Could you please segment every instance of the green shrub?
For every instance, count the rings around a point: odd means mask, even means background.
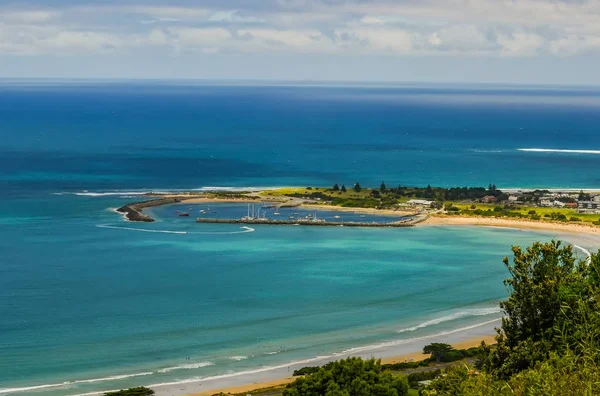
[[[285,387],[282,396],[288,396],[355,395],[400,396],[407,396],[409,387],[406,377],[396,376],[389,371],[383,369],[379,360],[372,359],[368,360],[363,360],[359,358],[349,358],[331,363],[328,367],[322,367],[317,371],[304,377],[300,377]]]
[[[129,388],[129,389],[112,392],[109,392],[105,393],[105,396],[149,396],[154,395],[155,392],[151,389],[144,387],[137,387],[133,388]]]

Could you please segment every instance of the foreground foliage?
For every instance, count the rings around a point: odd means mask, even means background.
[[[558,241],[545,244],[537,243],[524,251],[517,247],[513,248],[514,258],[511,263],[507,258],[503,260],[511,275],[504,283],[511,292],[509,299],[501,304],[506,314],[497,337],[498,345],[493,349],[483,344],[481,348],[482,355],[476,367],[462,366],[449,369],[429,387],[421,392],[424,396],[435,395],[600,395],[600,257],[597,253],[588,260],[580,261],[576,259],[571,246],[562,246]]]
[[[283,393],[284,396],[315,396],[319,395],[332,396],[403,396],[408,394],[408,380],[404,377],[396,376],[382,368],[380,361],[375,359],[363,360],[359,358],[347,358],[330,364],[305,377],[299,378],[287,386]]]
[[[144,387],[137,387],[133,388],[129,388],[129,389],[112,392],[109,392],[105,393],[105,396],[150,396],[155,394],[155,392],[151,389]]]

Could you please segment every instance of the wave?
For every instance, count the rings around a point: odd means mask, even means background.
[[[183,370],[196,369],[211,366],[215,364],[211,362],[200,362],[198,363],[194,363],[179,365],[171,367],[164,368],[157,371],[159,373],[166,373],[177,370]]]
[[[65,381],[60,383],[52,384],[47,384],[27,387],[13,388],[8,388],[0,389],[0,394],[19,392],[28,391],[32,391],[53,388],[70,387],[68,386],[79,384],[93,383],[106,381],[119,380],[136,377],[152,375],[155,372],[143,372],[139,373],[124,375],[118,375],[107,377],[92,379],[83,380]]]
[[[211,232],[195,232],[167,230],[156,230],[139,228],[118,226],[100,224],[95,226],[99,228],[112,229],[116,229],[121,230],[142,232],[157,233],[175,234],[182,235],[189,235],[193,234],[200,235],[226,235],[241,234],[246,233],[255,232],[255,229],[250,227],[244,226],[240,227],[244,231],[231,231],[217,232],[219,231]]]
[[[592,254],[586,249],[578,245],[572,244],[573,247],[581,251],[587,256],[585,261],[587,265],[591,263]]]
[[[240,361],[248,359],[248,357],[246,356],[233,356],[228,358],[230,359],[228,360],[236,361]]]
[[[465,317],[479,316],[483,316],[500,313],[502,312],[502,309],[498,307],[490,308],[473,309],[462,311],[457,312],[450,315],[445,316],[421,323],[421,324],[411,327],[398,330],[397,333],[409,332],[435,325],[445,322],[451,321]]]
[[[215,186],[207,186],[193,189],[191,191],[210,192],[242,192],[246,191],[251,192],[256,192],[268,190],[280,189],[285,188],[290,188],[285,186],[265,186],[259,187],[251,186],[237,187]]]
[[[363,347],[357,347],[349,349],[344,351],[341,355],[350,354],[354,354],[359,352],[370,351],[376,349],[380,349],[385,347],[389,347],[402,345],[417,341],[444,336],[450,335],[473,329],[479,327],[493,323],[501,320],[501,318],[497,318],[492,320],[487,321],[456,329],[425,336],[410,338],[409,339],[392,341]]]
[[[600,150],[588,150],[566,149],[556,149],[534,148],[519,148],[516,150],[526,152],[536,152],[559,153],[582,154],[600,154]]]
[[[200,381],[205,381],[216,380],[245,375],[249,375],[271,371],[281,369],[285,369],[291,366],[305,365],[330,359],[335,359],[357,353],[369,351],[386,347],[397,346],[423,340],[450,335],[458,333],[497,322],[502,319],[496,319],[456,329],[425,336],[411,338],[403,340],[399,340],[361,347],[353,348],[340,352],[324,356],[318,356],[302,360],[294,361],[283,364],[272,366],[267,366],[256,369],[237,372],[220,375],[201,378],[195,378],[172,382],[152,384],[147,386],[151,388],[169,386],[190,383]]]
[[[502,150],[486,149],[485,149],[470,149],[471,152],[482,153],[502,153],[506,151]]]
[[[499,318],[483,322],[460,328],[434,334],[387,342],[344,350],[344,351],[323,356],[318,356],[306,359],[289,362],[282,364],[262,367],[255,369],[236,372],[213,376],[203,377],[196,377],[177,381],[152,384],[146,386],[152,388],[177,385],[203,381],[217,380],[245,375],[249,375],[287,368],[291,366],[305,365],[322,361],[329,359],[335,359],[353,354],[389,347],[397,346],[419,341],[455,334],[500,321],[502,319]],[[61,387],[79,383],[85,383],[105,381],[140,376],[144,376],[154,374],[154,372],[148,372],[129,375],[124,375],[90,380],[74,381],[70,382],[68,381],[58,384],[43,385],[34,387],[18,388],[0,389],[0,394],[6,393],[40,389]],[[101,394],[112,391],[103,391],[93,392],[76,395],[77,396],[85,396]]]
[[[78,196],[98,197],[111,196],[135,196],[144,195],[149,193],[153,193],[151,191],[139,192],[123,191],[125,192],[84,192],[64,193],[61,194],[70,194]]]

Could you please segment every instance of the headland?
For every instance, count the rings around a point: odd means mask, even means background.
[[[218,202],[259,203],[264,208],[283,208],[296,207],[309,210],[340,211],[396,217],[388,222],[330,221],[311,219],[280,219],[249,215],[242,218],[222,219],[198,218],[197,223],[233,223],[275,225],[335,226],[362,227],[399,227],[451,225],[506,227],[532,230],[597,234],[600,227],[600,193],[596,191],[546,190],[500,190],[496,186],[444,188],[438,187],[406,187],[388,188],[383,184],[378,188],[362,188],[357,184],[349,189],[336,185],[331,188],[319,187],[278,188],[274,190],[227,192],[220,191],[206,192],[185,191],[174,193],[149,193],[144,198],[154,198],[128,204],[118,209],[131,221],[153,222],[153,218],[142,211],[146,208],[179,203],[196,204]]]

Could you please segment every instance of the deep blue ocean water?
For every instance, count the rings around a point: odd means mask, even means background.
[[[133,83],[19,84],[3,82],[0,91],[0,389],[26,388],[13,394],[67,395],[219,375],[344,351],[350,348],[428,335],[494,319],[500,315],[493,302],[507,295],[501,280],[507,275],[501,261],[513,244],[525,245],[554,236],[509,230],[441,227],[406,229],[364,229],[254,226],[251,230],[232,225],[200,225],[176,215],[174,206],[153,209],[156,224],[129,224],[111,210],[133,200],[140,189],[164,190],[221,187],[354,184],[377,185],[383,180],[389,185],[486,185],[493,182],[499,187],[598,187],[600,163],[600,90],[571,88],[425,87],[224,86],[196,84]],[[214,204],[210,211],[245,213],[246,205]],[[526,152],[522,148],[556,149],[552,152]],[[69,381],[63,387],[30,388]],[[194,214],[205,207],[193,205]],[[584,153],[559,150],[589,150]]]

